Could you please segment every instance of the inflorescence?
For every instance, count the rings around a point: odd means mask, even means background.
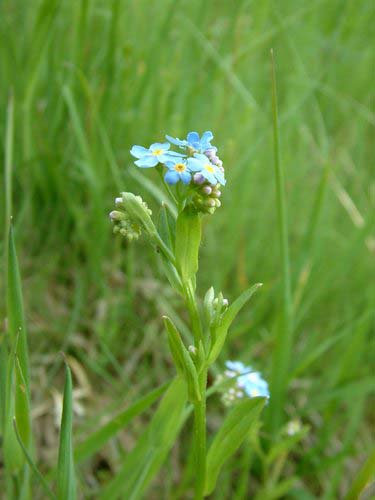
[[[118,233],[125,237],[130,242],[139,238],[142,232],[143,226],[133,215],[129,213],[124,200],[124,194],[121,195],[123,196],[115,198],[116,210],[112,211],[109,215],[114,225],[114,233]],[[135,196],[135,199],[143,210],[148,214],[152,216],[152,212],[140,196]]]
[[[221,195],[220,187],[226,185],[225,173],[222,161],[217,154],[217,148],[211,144],[213,137],[212,132],[206,131],[201,136],[196,132],[190,132],[184,140],[166,135],[168,142],[162,143],[154,143],[148,148],[136,145],[131,148],[130,152],[136,159],[135,164],[140,168],[151,168],[156,167],[163,171],[164,182],[169,185],[175,185],[181,183],[188,187],[184,194],[186,199],[198,212],[212,214],[221,204],[219,199]],[[176,146],[180,151],[173,151],[170,146]]]
[[[225,373],[218,376],[216,382],[223,385],[222,400],[224,404],[229,405],[233,404],[240,399],[246,397],[250,398],[259,397],[266,397],[268,400],[270,396],[269,392],[268,383],[264,380],[259,372],[253,370],[250,366],[245,366],[241,361],[227,361]]]

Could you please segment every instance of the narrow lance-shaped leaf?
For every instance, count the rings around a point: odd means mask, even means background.
[[[174,250],[175,240],[176,222],[166,204],[163,203],[159,213],[158,224],[158,231],[161,237],[164,242],[169,248],[172,252]]]
[[[10,226],[9,237],[7,285],[7,310],[8,330],[12,346],[17,341],[17,349],[16,353],[20,363],[21,368],[25,381],[27,394],[29,394],[29,368],[27,342],[24,314],[21,281],[12,226]]]
[[[186,382],[179,376],[171,383],[150,423],[131,452],[126,455],[123,462],[114,478],[103,488],[97,499],[102,500],[108,500],[123,499],[136,500],[144,498],[144,493],[159,470],[175,440],[178,433],[186,417],[185,409],[187,400],[186,387]]]
[[[57,482],[58,500],[74,500],[76,497],[76,484],[73,457],[72,436],[73,406],[72,393],[72,382],[71,373],[68,365],[66,365],[65,388],[64,386],[63,406],[61,423],[60,436],[58,459]]]
[[[215,332],[215,340],[212,346],[208,360],[209,365],[215,361],[219,355],[225,342],[228,330],[230,326],[240,311],[243,307],[250,299],[257,289],[263,285],[258,283],[242,293],[225,312],[221,321]]]
[[[201,222],[199,214],[198,214],[187,206],[178,216],[176,226],[176,236],[175,253],[177,266],[181,274],[182,280],[185,282],[191,279],[193,279],[198,269],[198,257],[201,238]]]
[[[345,495],[345,500],[355,500],[361,497],[361,494],[366,488],[374,477],[375,471],[375,448],[369,456],[358,473],[346,496]]]
[[[12,422],[14,423],[14,429],[16,437],[21,448],[24,454],[25,458],[38,482],[39,482],[47,496],[52,499],[56,499],[56,497],[51,490],[48,484],[39,470],[36,465],[28,451],[21,438],[19,431],[18,431],[16,419]]]
[[[13,422],[15,415],[15,391],[17,387],[15,380],[15,366],[17,342],[16,339],[12,350],[8,357],[6,380],[6,394],[5,417],[4,427],[3,446],[4,460],[6,471],[13,474],[19,472],[24,464],[24,457],[21,449],[17,441],[14,429]]]
[[[185,346],[177,329],[170,318],[164,315],[163,319],[167,332],[170,349],[175,362],[177,371],[184,376],[188,386],[189,397],[193,401],[199,401],[201,398],[199,387],[199,383],[196,368],[188,351]]]
[[[16,438],[12,419],[16,418],[18,426],[27,447],[31,446],[31,431],[29,401],[29,376],[28,357],[26,333],[24,317],[21,282],[12,227],[10,225],[9,234],[7,281],[7,309],[8,329],[11,352],[8,357],[8,364],[6,374],[4,410],[4,456],[7,469],[12,472],[19,471],[24,463],[24,457]]]
[[[251,430],[252,426],[256,425],[261,411],[265,403],[265,398],[252,398],[239,403],[233,408],[224,421],[222,426],[214,438],[207,454],[207,463],[206,478],[205,495],[211,494],[215,487],[219,473],[223,465],[237,450]]]
[[[31,431],[30,408],[30,404],[26,388],[26,382],[24,377],[22,371],[18,357],[16,357],[15,360],[15,420],[22,440],[25,446],[29,449],[31,442]]]

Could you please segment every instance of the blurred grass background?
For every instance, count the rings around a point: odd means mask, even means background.
[[[143,242],[129,247],[112,235],[108,214],[118,191],[131,190],[144,196],[154,208],[162,196],[152,171],[140,176],[128,153],[133,143],[146,145],[163,139],[165,132],[182,138],[188,130],[213,130],[229,182],[223,195],[223,207],[206,223],[198,289],[202,293],[212,284],[230,299],[251,283],[265,283],[249,310],[238,319],[227,348],[227,356],[256,366],[269,378],[280,303],[280,266],[273,167],[270,65],[270,47],[275,50],[278,84],[282,160],[286,175],[294,314],[294,346],[286,417],[300,419],[312,428],[287,465],[298,476],[295,498],[339,498],[348,488],[370,447],[373,338],[374,316],[374,154],[373,144],[374,6],[370,0],[263,1],[185,0],[115,0],[37,1],[3,0],[0,7],[1,153],[4,158],[7,106],[14,103],[13,214],[24,288],[31,354],[34,424],[43,458],[47,464],[55,452],[54,411],[58,405],[63,369],[57,353],[62,349],[70,355],[76,388],[76,436],[97,425],[103,408],[115,410],[172,376],[173,372],[159,316],[165,312],[177,322],[182,303],[170,293],[154,257]],[[140,422],[81,471],[81,481],[87,490],[110,472],[142,426]],[[227,474],[217,498],[228,498],[232,478]],[[171,460],[176,462],[173,479],[177,480],[183,457],[175,450]],[[158,482],[154,498],[165,498],[170,485]],[[2,203],[1,221],[5,219],[5,208]]]

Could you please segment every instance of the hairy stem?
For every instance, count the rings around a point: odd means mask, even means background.
[[[206,471],[206,391],[207,371],[205,370],[201,375],[201,395],[202,397],[200,401],[194,403],[194,446],[195,468],[195,500],[201,500],[204,498],[204,494]]]

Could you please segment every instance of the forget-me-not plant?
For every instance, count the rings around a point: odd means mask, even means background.
[[[183,338],[177,327],[168,316],[163,316],[168,342],[177,373],[177,379],[183,382],[187,400],[193,409],[194,421],[193,436],[195,500],[199,500],[213,492],[220,469],[227,458],[236,451],[251,428],[255,429],[262,409],[269,397],[268,386],[259,373],[239,362],[227,362],[223,388],[233,406],[208,450],[206,443],[206,409],[208,373],[222,351],[232,322],[260,285],[256,285],[245,291],[231,304],[211,287],[201,301],[195,294],[199,264],[199,251],[202,235],[202,218],[208,214],[212,215],[221,205],[222,186],[226,185],[225,170],[217,148],[211,144],[213,133],[207,130],[201,136],[196,132],[188,133],[186,139],[182,140],[167,135],[168,143],[154,143],[148,148],[136,145],[131,148],[131,154],[136,158],[135,165],[143,169],[154,168],[161,178],[166,191],[166,201],[160,208],[156,223],[152,212],[142,198],[125,191],[115,201],[116,206],[110,215],[115,232],[125,237],[128,242],[135,240],[143,232],[160,257],[160,263],[171,286],[182,298],[188,313],[190,338]],[[229,379],[235,383],[229,390],[226,384]],[[214,391],[221,391],[221,383],[214,386]],[[171,146],[177,147],[181,151],[174,151]]]

